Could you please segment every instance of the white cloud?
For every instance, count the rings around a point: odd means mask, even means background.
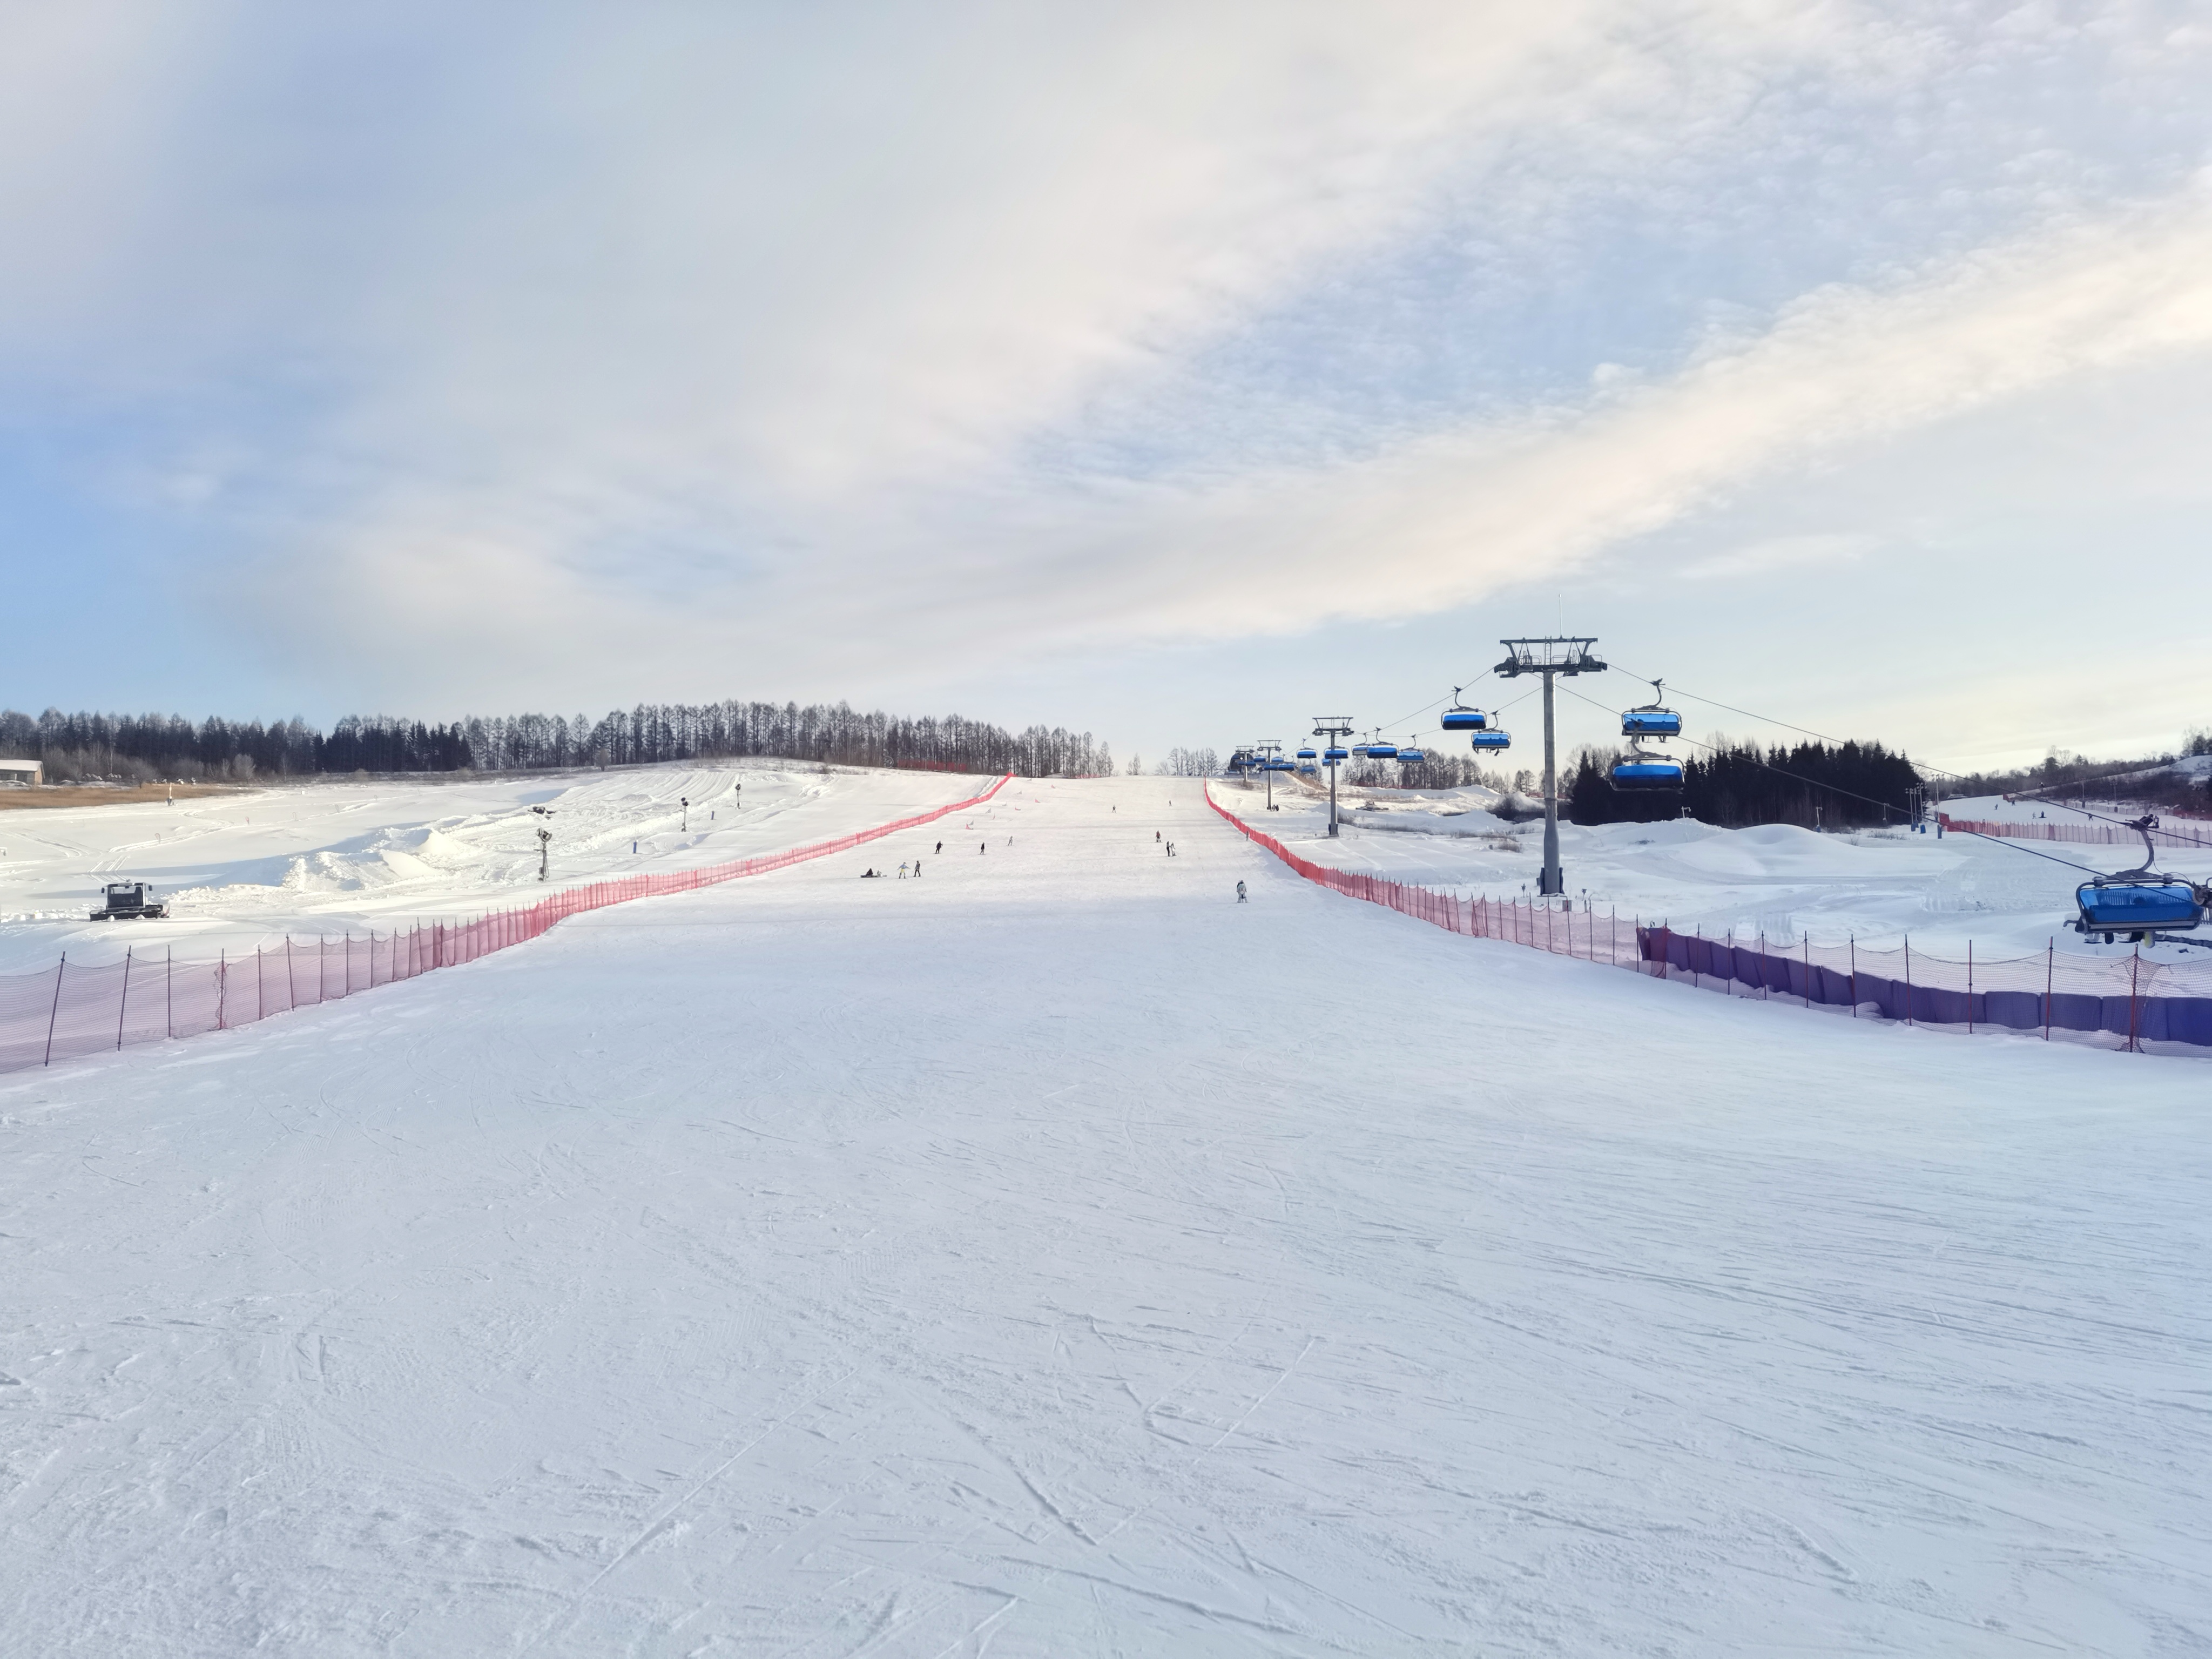
[[[1764,574],[1778,570],[1808,568],[1826,569],[1857,560],[1880,544],[1875,538],[1862,533],[1843,532],[1803,534],[1772,538],[1703,557],[1682,567],[1677,574],[1685,580],[1705,580]]]
[[[2067,149],[2062,110],[2009,95],[2008,76],[2067,53],[2098,99],[2166,112],[2208,52],[2123,7],[2087,18],[1749,0],[1346,7],[1270,4],[739,13],[547,8],[323,16],[272,9],[101,13],[0,70],[1,197],[18,219],[1,283],[0,354],[24,400],[56,387],[183,427],[136,469],[257,553],[260,617],[214,621],[372,698],[529,700],[757,684],[836,694],[863,672],[929,672],[990,652],[1433,611],[1593,560],[1756,483],[2038,389],[2207,343],[2207,225],[2201,192],[2117,206],[2112,156]],[[1347,322],[1408,300],[1359,285],[1395,248],[1464,239],[1474,281],[1609,257],[1595,225],[1620,203],[1748,264],[1765,255],[1745,204],[1786,198],[1822,155],[1874,131],[1927,134],[1928,172],[1807,213],[1856,213],[1892,268],[1826,283],[1778,309],[1710,301],[1729,332],[1617,342],[1601,315],[1572,374],[1349,412],[1318,377],[1267,406],[1193,411],[1207,351],[1317,293]],[[1715,578],[1845,550],[1816,525],[1689,562]],[[2003,161],[1985,177],[1955,161],[1980,121]],[[1984,246],[1992,220],[2045,227]],[[1097,459],[1153,440],[1141,464]]]
[[[1514,582],[1572,570],[1611,546],[1675,522],[1783,468],[1809,466],[1921,426],[2035,392],[2064,379],[2212,350],[2212,214],[2201,191],[2182,198],[1952,261],[1883,289],[1834,287],[1805,297],[1760,337],[1715,342],[1676,374],[1537,416],[1429,434],[1373,462],[1152,499],[1135,517],[1162,539],[1156,572],[1189,571],[1160,599],[1126,599],[1122,615],[1153,626],[1198,629],[1231,592],[1246,620],[1291,629],[1319,616],[1375,617],[1461,605]]]

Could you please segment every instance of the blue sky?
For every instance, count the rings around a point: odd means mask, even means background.
[[[1388,721],[1497,659],[1498,636],[1567,624],[1637,670],[1822,730],[1885,738],[1951,766],[2166,745],[2212,714],[2202,645],[2212,445],[2212,9],[2202,5],[1276,4],[1202,6],[762,8],[86,6],[11,9],[0,75],[0,543],[21,627],[0,660],[0,702],[272,716],[593,708],[642,698],[816,697],[1090,727],[1126,752],[1293,733],[1323,707]],[[1692,731],[1765,733],[1688,704]],[[1576,708],[1568,738],[1601,738],[1604,716]],[[139,626],[83,626],[118,605]]]

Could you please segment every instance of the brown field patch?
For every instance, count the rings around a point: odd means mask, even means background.
[[[115,805],[163,802],[172,796],[177,800],[244,793],[239,786],[198,784],[179,784],[172,786],[150,785],[125,787],[91,785],[69,785],[0,787],[0,810]]]

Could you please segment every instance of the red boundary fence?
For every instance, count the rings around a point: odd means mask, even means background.
[[[2156,1042],[2212,1050],[2212,964],[2162,963],[2130,957],[2057,957],[2053,945],[2041,957],[1976,960],[1971,944],[1963,963],[1902,948],[1815,945],[1808,939],[1736,942],[1621,921],[1566,904],[1456,896],[1414,884],[1323,866],[1301,857],[1216,802],[1208,792],[1207,803],[1220,817],[1305,878],[1340,893],[1389,908],[1445,929],[1743,995],[1973,1033],[1997,1030],[2118,1039],[2131,1051]]]
[[[1936,815],[1945,829],[1999,838],[2091,845],[2126,846],[2141,849],[2142,835],[2130,827],[2104,824],[2080,824],[2047,821],[1995,821],[1959,818],[1940,812]],[[2149,831],[2154,845],[2179,848],[2212,848],[2212,837],[2163,826]]]
[[[0,1073],[39,1066],[53,1060],[230,1028],[478,958],[541,936],[568,916],[633,901],[701,889],[830,855],[982,805],[1010,781],[1009,773],[975,796],[899,820],[800,848],[690,870],[629,876],[553,894],[538,902],[460,921],[431,921],[395,934],[285,945],[236,959],[176,961],[168,951],[140,963],[134,945],[122,962],[88,967],[61,959],[54,970],[0,977]]]

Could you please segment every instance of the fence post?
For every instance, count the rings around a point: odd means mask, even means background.
[[[2051,936],[2047,947],[2045,1036],[2046,1041],[2050,1040],[2052,1015],[2052,993],[2055,963],[2055,936]]]
[[[118,1051],[121,1048],[125,1023],[127,1013],[127,1000],[129,985],[135,950],[135,946],[126,949],[125,969],[118,1006],[118,1032],[116,1046]]]
[[[1967,1000],[1966,1004],[1968,1034],[1973,1034],[1974,1030],[1973,986],[1973,945],[1971,939],[1968,942],[1967,977]]]
[[[284,939],[286,957],[288,994],[288,1008],[295,1010],[298,1006],[295,978],[294,971],[292,943],[288,933]]]
[[[64,951],[58,963],[56,984],[50,1012],[50,1020],[43,1064],[50,1066],[52,1044],[58,1012],[58,999],[66,962],[66,952]]]
[[[1906,987],[1905,1009],[1908,1026],[1913,1024],[1912,1006],[1912,986],[1910,957],[1909,933],[1904,936],[1904,947]]]
[[[2140,1052],[2138,989],[2141,946],[2139,941],[2135,945],[2130,961],[2130,1015],[2128,1048],[2129,1052]]]
[[[1759,966],[1761,1000],[1768,1000],[1769,992],[1769,973],[1765,935],[1762,928],[1758,935],[1757,950]]]
[[[173,1026],[173,946],[167,947],[167,959],[165,968],[165,1010],[167,1037],[173,1041],[175,1035]]]
[[[255,954],[257,988],[257,1023],[265,1017],[265,976],[263,963],[263,953],[260,947],[257,947]]]
[[[226,1029],[227,979],[227,951],[219,949],[218,977],[218,1030]]]
[[[1804,956],[1806,977],[1805,985],[1805,1005],[1808,1009],[1810,1006],[1811,973],[1811,966],[1809,954],[1809,935],[1802,936]]]
[[[1850,937],[1850,993],[1852,1003],[1852,1018],[1857,1018],[1858,998],[1856,985],[1856,940],[1854,933]]]

